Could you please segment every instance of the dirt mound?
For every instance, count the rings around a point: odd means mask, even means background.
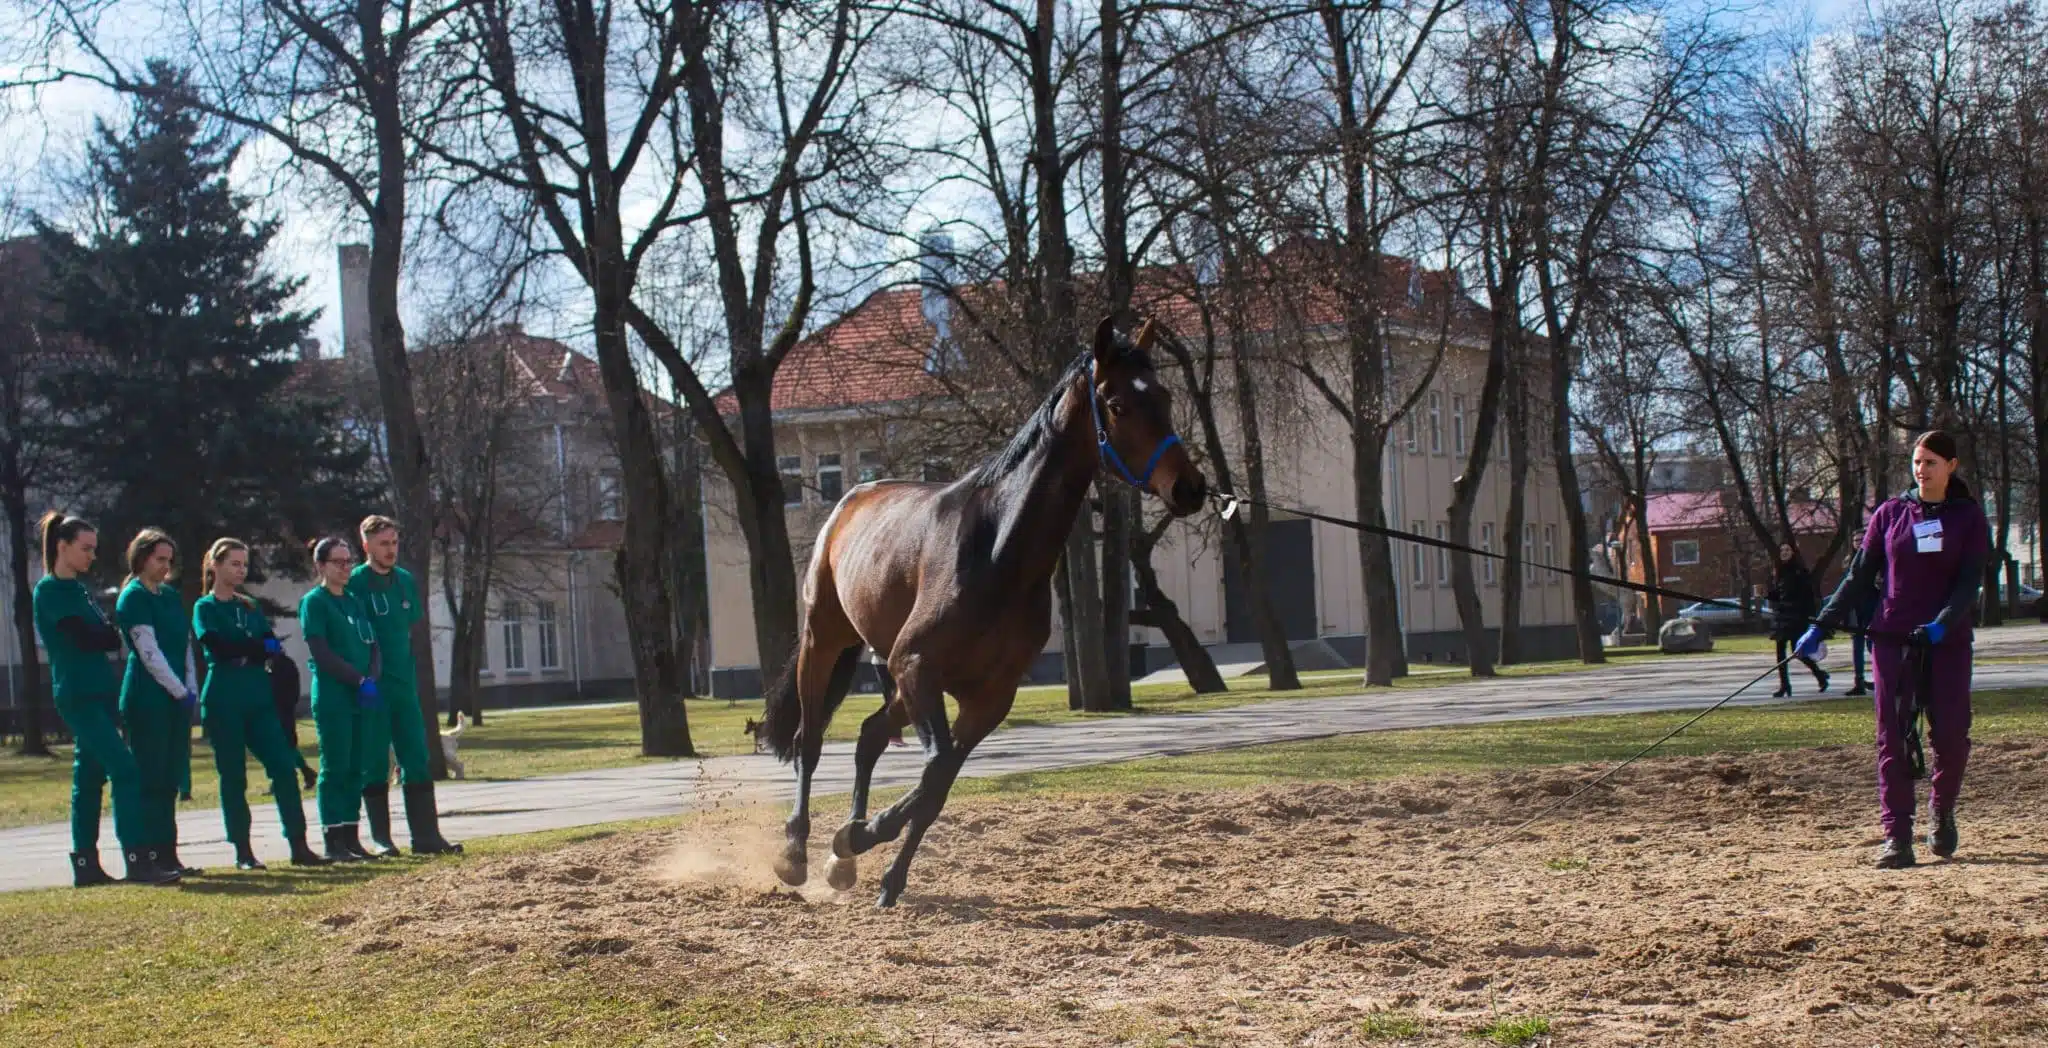
[[[644,983],[743,993],[788,992],[858,1010],[911,1043],[1066,1046],[1141,1042],[1316,1046],[1359,1043],[1396,1011],[1422,1031],[1413,1041],[1469,1044],[1468,1033],[1503,1015],[1548,1017],[1558,1044],[1896,1045],[2035,1044],[2048,1029],[2048,879],[2040,745],[1988,744],[1977,748],[1964,802],[1960,861],[1889,874],[1867,867],[1877,841],[1870,753],[1863,747],[1645,762],[1583,798],[1572,808],[1492,849],[1485,842],[1604,770],[1592,767],[1359,784],[956,804],[926,841],[901,908],[877,913],[870,892],[889,855],[865,857],[856,893],[832,894],[821,882],[835,813],[817,812],[812,890],[775,891],[768,870],[781,812],[728,814],[681,831],[608,839],[548,854],[432,870],[381,890],[336,940],[426,940],[477,959],[522,950]]]

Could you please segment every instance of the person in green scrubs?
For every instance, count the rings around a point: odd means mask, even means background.
[[[148,838],[166,863],[190,877],[203,872],[183,865],[178,857],[176,811],[181,783],[188,777],[193,719],[198,702],[196,664],[189,645],[190,617],[179,591],[168,583],[175,556],[175,544],[165,532],[150,527],[137,534],[126,551],[130,574],[116,601],[116,621],[130,649],[120,689],[120,708],[129,743],[141,773],[141,788]]]
[[[377,681],[381,656],[369,617],[346,588],[354,557],[345,540],[331,537],[314,541],[311,548],[319,584],[301,599],[298,615],[302,634],[312,654],[312,709],[321,757],[317,785],[318,807],[324,831],[326,857],[334,862],[358,862],[373,858],[360,844],[358,822],[361,806],[360,751],[366,718],[381,713]]]
[[[109,657],[120,649],[120,638],[89,591],[83,577],[96,559],[97,534],[90,522],[52,510],[40,522],[45,576],[34,586],[32,603],[38,634],[49,657],[54,705],[74,739],[71,810],[73,884],[84,887],[112,882],[97,858],[102,792],[111,783],[115,831],[126,862],[128,882],[171,885],[181,879],[176,867],[162,863],[146,834],[147,822],[140,791],[141,773],[134,755],[119,733],[117,711],[118,684]]]
[[[408,827],[415,855],[461,852],[461,847],[441,837],[427,750],[428,738],[419,698],[411,634],[426,613],[413,575],[397,565],[399,532],[393,519],[372,515],[359,525],[366,560],[351,575],[347,589],[370,616],[383,662],[376,680],[382,708],[367,714],[360,761],[365,809],[370,823],[372,845],[385,857],[400,854],[392,839],[389,806],[390,757],[395,751],[401,771]]]
[[[235,847],[237,869],[258,870],[267,868],[254,854],[251,839],[251,814],[247,799],[247,756],[253,752],[268,776],[293,866],[324,866],[328,861],[307,846],[307,829],[297,774],[304,761],[287,741],[274,712],[267,662],[284,649],[257,603],[239,591],[247,576],[248,546],[235,538],[221,538],[208,550],[201,574],[206,593],[193,606],[193,635],[209,668],[201,696],[202,719],[212,743],[221,789],[221,801],[226,837]]]

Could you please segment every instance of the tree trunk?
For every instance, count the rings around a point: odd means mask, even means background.
[[[1529,470],[1527,411],[1525,400],[1526,388],[1516,368],[1510,378],[1505,417],[1508,423],[1509,493],[1502,538],[1506,559],[1501,582],[1502,598],[1499,655],[1500,665],[1512,665],[1527,661],[1526,643],[1521,630],[1521,609],[1525,574],[1522,537],[1526,525],[1526,480]]]
[[[737,369],[733,389],[739,408],[746,468],[750,478],[749,490],[740,492],[744,531],[749,535],[749,578],[753,602],[757,648],[764,682],[777,680],[793,659],[799,625],[800,600],[793,552],[785,514],[785,496],[776,458],[771,401],[772,379],[749,366]]]
[[[17,693],[21,703],[21,740],[19,753],[24,756],[50,756],[42,722],[42,714],[49,690],[41,672],[36,636],[32,592],[28,579],[36,565],[35,552],[39,544],[28,518],[26,490],[10,490],[0,494],[0,505],[4,505],[10,541],[14,552],[12,571],[13,618],[20,658],[21,686]]]
[[[1632,499],[1633,531],[1639,550],[1645,583],[1652,586],[1660,585],[1661,581],[1647,516],[1647,496],[1639,491]],[[1645,594],[1644,599],[1646,634],[1653,643],[1661,636],[1661,627],[1664,621],[1663,600],[1661,596]]]
[[[1222,693],[1228,690],[1212,658],[1180,614],[1176,603],[1168,597],[1159,583],[1152,557],[1163,528],[1155,532],[1135,527],[1132,532],[1132,564],[1143,603],[1142,611],[1133,611],[1132,622],[1161,630],[1164,635],[1192,689],[1198,694]]]
[[[1473,546],[1473,517],[1494,440],[1497,413],[1506,369],[1506,332],[1496,324],[1490,339],[1488,363],[1482,384],[1477,421],[1464,468],[1454,482],[1449,524],[1451,541],[1465,547]],[[1475,677],[1495,677],[1493,642],[1484,624],[1483,605],[1478,590],[1470,554],[1460,551],[1452,555],[1452,579],[1454,596],[1466,642],[1470,674]]]
[[[1068,538],[1064,561],[1067,567],[1073,614],[1071,621],[1076,642],[1074,666],[1079,678],[1069,682],[1070,693],[1079,685],[1080,708],[1092,712],[1108,712],[1113,708],[1109,701],[1108,672],[1100,639],[1104,626],[1091,517],[1085,506]]]
[[[1081,673],[1078,660],[1079,643],[1074,626],[1074,612],[1071,582],[1068,576],[1064,551],[1054,573],[1055,595],[1061,627],[1063,676],[1068,688],[1068,707],[1070,711],[1079,711],[1083,706],[1082,692],[1077,683]]]
[[[614,187],[599,179],[597,207],[587,227],[599,371],[606,393],[621,470],[625,509],[623,544],[615,559],[615,575],[624,606],[640,717],[643,756],[695,756],[677,671],[668,588],[667,529],[670,525],[669,494],[658,438],[630,349],[624,325],[627,277]],[[782,564],[788,567],[786,544]]]
[[[1134,506],[1131,491],[1104,475],[1098,477],[1096,489],[1103,503],[1104,528],[1101,544],[1101,585],[1104,626],[1102,639],[1109,704],[1112,708],[1129,710],[1132,706],[1129,630],[1131,613],[1129,580],[1131,576],[1130,544]]]
[[[1572,368],[1567,347],[1560,347],[1552,363],[1550,420],[1552,444],[1567,528],[1575,627],[1580,657],[1587,665],[1606,662],[1594,605],[1595,598],[1590,577],[1590,533],[1572,451],[1569,393]]]
[[[1248,343],[1249,311],[1244,308],[1245,281],[1234,250],[1225,245],[1223,253],[1231,316],[1229,343],[1245,478],[1250,499],[1249,517],[1230,520],[1230,532],[1248,595],[1272,690],[1294,690],[1302,687],[1289,643],[1274,606],[1270,575],[1267,571],[1271,514],[1265,505],[1268,495],[1265,473],[1262,431]]]
[[[1407,672],[1390,541],[1383,535],[1361,530],[1357,535],[1362,577],[1364,581],[1367,628],[1367,663],[1365,683],[1370,686],[1391,686],[1393,680]],[[1360,422],[1351,427],[1353,454],[1353,477],[1359,521],[1385,528],[1385,499],[1381,484],[1386,441],[1383,429]]]

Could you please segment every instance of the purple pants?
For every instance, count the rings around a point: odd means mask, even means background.
[[[1926,657],[1931,661],[1930,684],[1920,701],[1928,711],[1927,737],[1933,808],[1936,813],[1953,812],[1959,795],[1971,747],[1969,735],[1971,722],[1970,688],[1972,648],[1966,635],[1930,648]],[[1902,682],[1907,671],[1905,646],[1876,640],[1871,645],[1874,667],[1877,760],[1881,822],[1888,839],[1911,835],[1915,808],[1915,790],[1905,746],[1905,715],[1896,706]]]

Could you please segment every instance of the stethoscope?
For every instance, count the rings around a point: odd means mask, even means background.
[[[391,612],[388,594],[379,592],[375,590],[369,590],[369,599],[370,609],[375,616],[389,616]]]

